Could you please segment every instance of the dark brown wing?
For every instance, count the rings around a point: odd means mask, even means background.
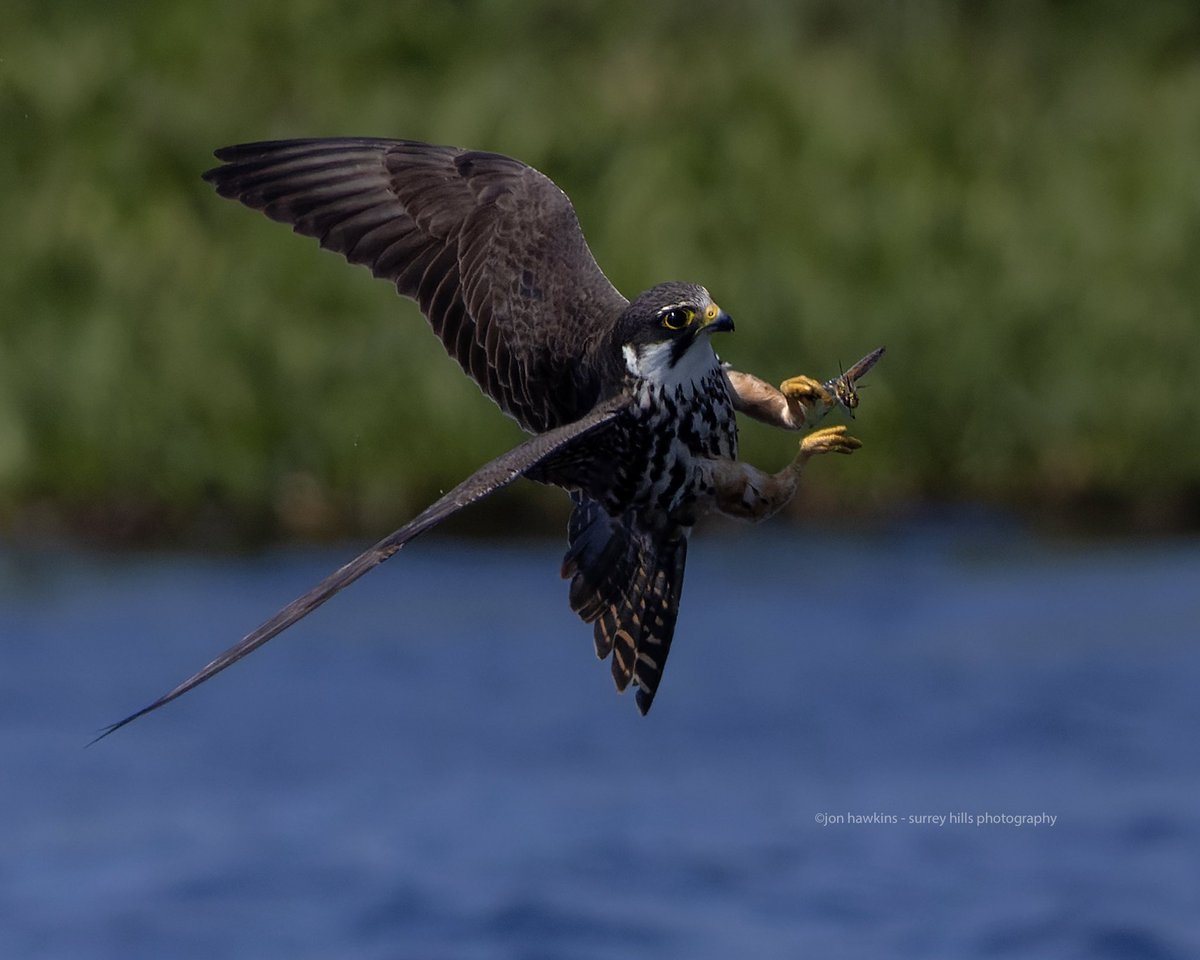
[[[207,665],[154,702],[106,728],[92,743],[105,737],[133,721],[173,701],[257,649],[322,605],[334,595],[392,556],[408,543],[460,510],[509,484],[519,476],[537,471],[562,456],[574,460],[583,455],[576,448],[586,449],[616,423],[626,404],[618,399],[603,404],[578,421],[535,436],[483,467],[408,523],[330,575],[306,593],[285,607]]]
[[[452,357],[500,407],[533,433],[578,420],[600,399],[616,391],[595,348],[605,340],[627,302],[602,273],[587,246],[569,199],[553,182],[529,166],[500,155],[406,141],[366,139],[325,139],[258,143],[224,148],[215,153],[225,163],[204,175],[220,194],[259,210],[395,284],[400,294],[415,299]]]

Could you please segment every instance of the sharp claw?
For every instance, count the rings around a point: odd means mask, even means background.
[[[809,456],[828,453],[849,454],[863,445],[860,440],[847,434],[845,425],[839,425],[815,431],[804,438],[800,445],[801,452]]]
[[[816,400],[827,405],[832,405],[835,401],[833,396],[821,382],[809,377],[801,375],[784,380],[780,387],[780,391],[790,400],[803,402]]]

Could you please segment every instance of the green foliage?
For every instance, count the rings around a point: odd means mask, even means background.
[[[394,523],[519,436],[441,352],[411,303],[278,226],[218,198],[198,178],[215,146],[257,138],[349,134],[410,137],[504,151],[544,169],[572,195],[597,258],[627,295],[666,277],[700,280],[738,320],[738,333],[719,347],[735,365],[776,381],[799,372],[826,377],[880,343],[890,352],[871,377],[854,430],[867,445],[853,461],[815,464],[808,477],[808,506],[884,509],[920,498],[966,498],[1045,508],[1097,503],[1145,524],[1179,522],[1200,505],[1200,319],[1200,8],[1189,2],[1147,4],[750,2],[378,2],[42,3],[8,0],[0,49],[0,527],[21,530],[54,516],[120,536],[202,535],[215,522],[252,536],[321,535]],[[791,457],[793,438],[752,426],[745,430],[746,457],[773,469]]]

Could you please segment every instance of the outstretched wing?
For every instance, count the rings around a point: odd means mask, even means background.
[[[260,647],[323,604],[338,592],[392,556],[408,543],[463,508],[506,486],[521,475],[550,468],[558,457],[577,459],[576,445],[583,447],[600,436],[618,419],[626,404],[618,399],[603,405],[578,421],[533,437],[483,467],[408,523],[330,575],[302,596],[296,599],[193,675],[152,703],[106,728],[92,743],[178,698]]]
[[[395,284],[400,294],[415,299],[449,353],[486,394],[530,432],[540,432],[579,419],[612,389],[605,382],[606,364],[594,354],[628,303],[602,273],[588,248],[569,199],[551,180],[527,165],[500,155],[406,141],[367,139],[322,139],[256,143],[224,148],[215,153],[225,163],[203,175],[221,194],[259,210]]]

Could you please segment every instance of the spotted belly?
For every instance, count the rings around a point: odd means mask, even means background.
[[[664,525],[683,527],[692,525],[713,495],[708,472],[699,468],[702,461],[715,458],[736,459],[738,441],[735,414],[724,373],[716,369],[697,383],[685,384],[666,390],[649,385],[639,398],[635,415],[641,440],[623,465],[630,484],[625,508],[634,510]]]

